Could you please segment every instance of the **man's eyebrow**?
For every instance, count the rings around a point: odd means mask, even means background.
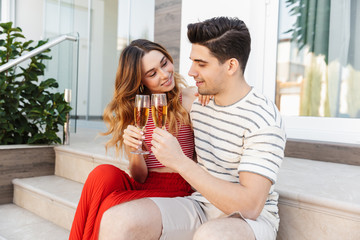
[[[153,68],[151,69],[146,72],[145,71],[145,75],[146,75],[150,72],[154,70],[156,68]],[[161,64],[166,58],[166,56],[163,56],[163,57],[160,61]]]
[[[207,61],[200,59],[191,59],[191,57],[189,57],[190,59],[191,60],[195,62],[204,63],[209,63]]]

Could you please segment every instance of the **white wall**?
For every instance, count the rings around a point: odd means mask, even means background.
[[[20,27],[23,31],[23,35],[28,39],[36,41],[43,39],[43,16],[44,0],[16,0],[15,19],[15,24]]]

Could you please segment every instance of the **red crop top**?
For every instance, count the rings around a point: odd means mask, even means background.
[[[194,149],[194,137],[193,132],[190,126],[188,125],[181,125],[179,129],[177,139],[185,155],[191,159],[193,159]],[[151,143],[153,131],[155,127],[152,117],[151,108],[150,109],[148,121],[146,127],[145,138],[145,142],[148,146],[150,153],[151,151],[152,144]],[[148,168],[153,168],[164,167],[156,158],[153,154],[149,154],[145,161]],[[166,128],[168,129],[168,124],[166,124]],[[180,96],[180,100],[181,102],[181,98]]]

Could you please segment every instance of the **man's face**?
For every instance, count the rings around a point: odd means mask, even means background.
[[[210,52],[208,48],[197,44],[192,44],[192,49],[190,55],[190,59],[192,60],[192,64],[190,69],[188,73],[189,76],[193,77],[196,82],[196,86],[198,87],[198,92],[203,95],[215,95],[221,93],[221,90],[224,89],[224,78],[226,75],[226,64],[221,64]]]

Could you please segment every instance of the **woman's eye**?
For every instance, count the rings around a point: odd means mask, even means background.
[[[166,66],[168,62],[167,59],[162,65],[162,67]]]
[[[156,72],[154,72],[150,74],[150,77],[152,77],[156,75]]]

